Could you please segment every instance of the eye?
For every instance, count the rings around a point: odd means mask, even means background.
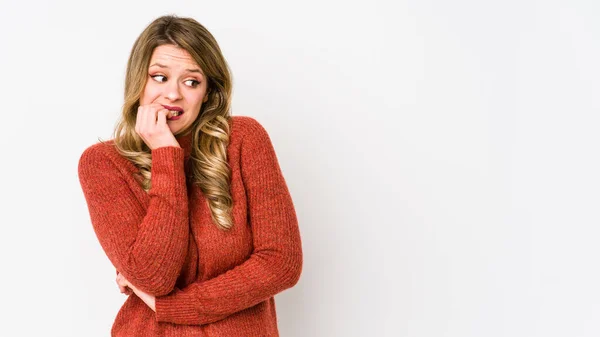
[[[201,83],[195,80],[190,79],[185,81],[186,85],[187,85],[194,88]]]
[[[166,76],[162,75],[155,75],[151,76],[151,77],[159,82],[165,82],[166,80]],[[162,79],[162,80],[160,79],[161,77]]]

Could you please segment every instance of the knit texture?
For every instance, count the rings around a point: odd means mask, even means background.
[[[152,150],[151,189],[145,193],[136,179],[137,167],[118,153],[110,141],[91,145],[81,154],[78,170],[79,178],[89,211],[92,225],[100,244],[117,271],[138,288],[156,296],[156,314],[134,294],[129,296],[117,314],[111,332],[113,336],[278,336],[274,296],[298,283],[303,263],[301,241],[295,209],[269,136],[264,127],[251,117],[232,116],[230,142],[227,148],[228,162],[232,171],[231,186],[234,226],[228,231],[219,230],[212,221],[207,200],[197,185],[187,182],[191,149],[191,134],[177,138],[181,147],[168,146]]]

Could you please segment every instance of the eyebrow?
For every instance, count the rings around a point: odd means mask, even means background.
[[[203,75],[202,71],[199,69],[184,69],[188,72],[198,73],[202,75]],[[156,66],[163,68],[170,68],[167,66],[159,63],[155,63],[151,65],[149,67]]]

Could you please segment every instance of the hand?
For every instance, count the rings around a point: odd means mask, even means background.
[[[155,296],[144,292],[140,290],[133,285],[127,280],[123,277],[121,273],[117,273],[117,284],[119,285],[119,289],[127,289],[124,291],[129,291],[128,296],[132,292],[136,294],[146,305],[154,311],[156,311],[155,306]],[[121,291],[123,293],[125,292]]]
[[[131,295],[133,292],[129,286],[129,282],[125,279],[121,273],[118,273],[117,276],[116,281],[118,285],[120,292],[127,295]]]
[[[161,147],[170,146],[181,147],[167,124],[167,117],[170,112],[161,105],[156,103],[151,104],[139,106],[137,113],[135,131],[143,140],[151,150]]]

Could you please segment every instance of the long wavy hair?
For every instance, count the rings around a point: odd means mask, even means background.
[[[139,167],[139,181],[145,192],[151,188],[151,171],[152,161],[150,149],[135,131],[136,115],[147,79],[149,64],[154,49],[158,46],[168,44],[177,46],[187,51],[204,72],[207,80],[207,101],[203,103],[199,115],[188,130],[192,133],[192,145],[190,157],[190,181],[198,185],[208,200],[213,222],[222,230],[230,229],[233,225],[231,213],[233,202],[230,190],[231,171],[227,159],[227,147],[230,135],[232,78],[229,67],[214,37],[205,27],[193,19],[170,15],[157,18],[147,26],[135,42],[132,48],[127,65],[125,82],[124,103],[121,117],[117,123],[114,132],[114,144],[119,153]]]

